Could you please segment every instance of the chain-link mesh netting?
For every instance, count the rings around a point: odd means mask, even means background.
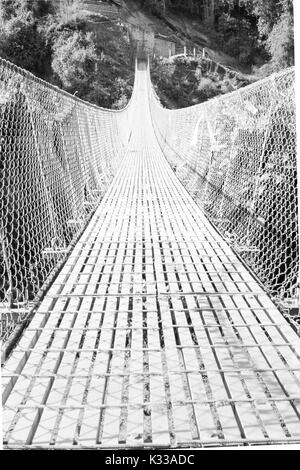
[[[297,289],[299,269],[296,139],[294,82],[295,76],[292,68],[242,89],[193,107],[173,111],[162,108],[154,91],[150,94],[150,104],[154,127],[161,146],[179,178],[217,228],[257,275],[271,295],[284,306],[297,306]]]
[[[105,110],[86,103],[36,78],[32,75],[0,59],[0,276],[0,294],[1,336],[6,339],[16,323],[25,318],[32,302],[40,292],[49,275],[65,256],[68,248],[83,228],[105,191],[112,178],[129,138],[131,117],[131,104],[121,112]]]
[[[122,157],[130,135],[133,119],[133,97],[128,107],[121,112],[105,110],[86,103],[1,60],[0,73],[0,287],[1,334],[6,339],[16,323],[25,317],[49,276],[64,258],[104,194]],[[290,69],[234,93],[211,100],[203,104],[175,111],[163,109],[154,93],[149,97],[154,127],[161,145],[176,173],[213,223],[259,277],[268,291],[284,305],[295,302],[297,291],[299,256],[298,233],[295,108],[294,89],[294,70]]]

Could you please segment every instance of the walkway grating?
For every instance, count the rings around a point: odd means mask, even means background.
[[[139,69],[137,77],[136,127],[118,173],[92,219],[5,365],[2,376],[4,407],[3,419],[4,441],[7,448],[91,448],[216,446],[234,444],[300,443],[300,340],[255,279],[212,226],[177,179],[161,152],[152,127],[147,98],[147,72]]]

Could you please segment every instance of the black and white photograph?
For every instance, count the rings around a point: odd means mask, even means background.
[[[298,175],[300,166],[297,150],[300,97],[297,28],[299,1],[285,0],[0,0],[0,325],[1,363],[0,450],[24,450],[98,450],[103,464],[140,468],[144,465],[198,465],[201,450],[300,450],[300,308]]]

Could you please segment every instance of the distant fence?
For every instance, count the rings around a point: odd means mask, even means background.
[[[160,37],[155,37],[154,51],[154,55],[160,56],[163,57],[169,57],[176,54],[176,43]]]
[[[228,76],[229,78],[233,78],[241,75],[239,71],[235,70],[235,69],[224,65],[219,62],[215,61],[210,55],[206,48],[193,47],[195,48],[181,46],[176,46],[175,54],[171,54],[171,51],[169,51],[169,58],[172,59],[179,57],[185,56],[189,57],[193,57],[196,59],[200,58],[206,62],[208,71],[214,73],[222,74]]]
[[[202,59],[206,64],[208,72],[216,73],[228,76],[230,78],[241,76],[240,72],[230,67],[224,65],[219,62],[215,61],[210,55],[206,48],[198,47],[200,46],[191,47],[187,47],[176,43],[167,39],[159,38],[155,38],[155,43],[153,55],[160,57],[168,58],[171,60],[182,57],[193,57],[198,60]]]

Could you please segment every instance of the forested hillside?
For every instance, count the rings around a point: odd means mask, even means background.
[[[0,56],[12,62],[82,98],[102,106],[120,108],[127,102],[131,94],[133,82],[133,66],[134,48],[130,33],[131,24],[127,20],[131,10],[148,16],[148,27],[157,25],[160,32],[172,33],[182,46],[186,41],[192,46],[208,46],[215,55],[222,54],[230,59],[238,71],[246,73],[247,79],[231,80],[224,76],[209,72],[199,58],[171,60],[156,58],[153,64],[153,79],[164,103],[173,107],[195,104],[221,93],[225,93],[250,81],[287,67],[294,63],[293,22],[293,0],[123,0],[113,4],[119,13],[118,19],[110,19],[87,11],[87,5],[92,4],[94,9],[101,5],[111,5],[111,0],[87,2],[80,0],[0,0]],[[180,30],[181,22],[185,27]]]
[[[134,72],[133,62],[133,53],[127,29],[120,23],[106,21],[96,26],[92,16],[85,11],[85,3],[79,0],[66,0],[59,2],[52,0],[0,0],[0,56],[33,73],[39,77],[63,88],[71,93],[75,93],[83,99],[105,107],[123,107],[131,96]]]
[[[139,0],[142,6],[149,9],[155,14],[159,16],[167,17],[169,12],[184,12],[199,18],[199,22],[203,22],[210,31],[215,39],[216,47],[238,58],[241,65],[253,65],[256,55],[260,54],[267,64],[262,72],[266,74],[294,64],[294,39],[293,30],[294,26],[293,13],[293,0]]]

